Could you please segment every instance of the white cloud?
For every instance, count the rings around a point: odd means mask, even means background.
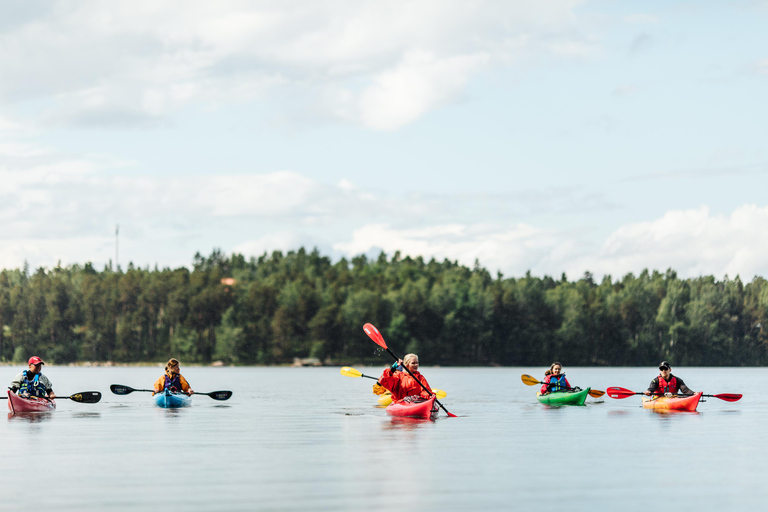
[[[161,0],[150,3],[73,3],[62,1],[41,5],[36,15],[17,16],[0,35],[0,64],[5,78],[0,84],[0,101],[37,100],[44,102],[45,121],[104,126],[151,126],[186,105],[205,103],[213,105],[280,97],[280,89],[289,85],[304,102],[319,102],[309,109],[375,129],[392,130],[414,121],[427,112],[458,99],[474,76],[490,66],[505,65],[524,55],[547,53],[582,55],[593,50],[573,10],[580,0],[553,0],[546,2],[497,2],[490,0],[467,2],[441,0],[379,2],[372,0],[320,0],[313,2],[188,1],[181,10],[176,2]]]
[[[597,276],[610,275],[617,278],[632,272],[636,274],[646,269],[663,271],[671,267],[682,277],[713,275],[717,277],[740,275],[747,282],[755,276],[768,274],[768,261],[764,256],[768,250],[768,208],[745,204],[729,216],[711,215],[707,207],[694,210],[670,211],[657,220],[623,226],[612,233],[601,247],[586,245],[574,237],[522,224],[506,228],[496,225],[444,225],[400,230],[384,224],[369,224],[356,229],[350,241],[335,244],[334,249],[351,256],[379,248],[390,254],[398,250],[404,255],[445,258],[471,266],[477,258],[489,271],[501,270],[507,275],[520,275],[528,270],[540,275],[544,274],[558,276],[564,271],[570,278],[578,278],[587,271]]]
[[[631,272],[637,273],[647,268],[661,270],[671,268],[683,276],[713,275],[717,277],[740,275],[743,280],[749,281],[756,275],[768,275],[768,261],[764,256],[768,250],[768,208],[745,204],[729,215],[712,215],[706,206],[692,210],[670,211],[657,220],[623,226],[612,233],[597,253],[579,259],[577,263],[570,267],[581,271],[593,269],[598,272],[618,276]]]

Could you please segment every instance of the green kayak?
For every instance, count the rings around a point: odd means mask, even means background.
[[[537,398],[541,403],[553,405],[584,405],[586,398],[588,395],[591,388],[587,388],[581,391],[562,391],[554,392],[543,395],[541,393],[537,393]]]

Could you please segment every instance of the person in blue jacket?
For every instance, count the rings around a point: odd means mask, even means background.
[[[562,391],[576,389],[571,387],[565,376],[562,372],[562,365],[558,362],[554,362],[550,367],[550,369],[545,372],[545,379],[540,391],[541,395],[556,391]]]

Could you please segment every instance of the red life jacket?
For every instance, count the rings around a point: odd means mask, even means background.
[[[669,382],[665,381],[663,377],[660,374],[657,379],[658,381],[658,386],[657,391],[663,393],[668,393],[677,394],[678,390],[677,380],[675,376],[670,374],[671,378]]]

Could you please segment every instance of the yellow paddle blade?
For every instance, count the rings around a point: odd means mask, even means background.
[[[603,396],[605,393],[604,391],[596,390],[590,390],[589,395],[596,398]]]
[[[521,377],[522,382],[527,385],[529,386],[533,386],[541,383],[538,380],[531,376],[524,373]]]
[[[343,375],[349,377],[361,377],[362,373],[355,369],[350,367],[342,367],[340,370],[341,375]]]
[[[447,393],[445,391],[437,389],[432,389],[433,393],[435,393],[435,394],[438,399],[442,399],[446,397],[447,395]]]

